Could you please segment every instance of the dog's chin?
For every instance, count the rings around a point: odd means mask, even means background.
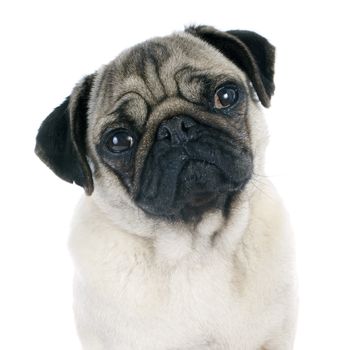
[[[228,200],[231,199],[241,191],[247,181],[246,179],[236,182],[232,181],[217,165],[198,160],[192,160],[185,163],[174,180],[168,182],[168,186],[173,186],[173,188],[167,188],[163,191],[159,188],[156,196],[149,197],[145,196],[141,196],[137,202],[138,206],[144,210],[147,214],[168,220],[175,221],[181,220],[186,222],[193,221],[199,221],[206,212],[213,210],[220,210],[224,211]]]

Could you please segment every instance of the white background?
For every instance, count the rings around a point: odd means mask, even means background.
[[[153,36],[165,35],[191,24],[210,24],[222,29],[252,29],[265,36],[277,47],[276,92],[270,109],[265,111],[271,135],[267,158],[267,173],[279,189],[289,210],[295,228],[300,290],[299,324],[295,349],[303,350],[318,349],[350,349],[350,227],[349,188],[350,114],[348,109],[350,68],[349,37],[349,12],[344,1],[203,1],[84,1],[32,1],[4,1],[0,6],[0,99],[1,204],[0,281],[0,348],[5,350],[20,349],[50,350],[79,349],[71,307],[72,264],[66,247],[70,218],[75,204],[82,192],[80,188],[61,181],[35,157],[33,151],[36,132],[42,120],[66,97],[79,79],[115,57],[121,50]]]

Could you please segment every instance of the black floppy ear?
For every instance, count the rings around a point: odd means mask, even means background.
[[[85,141],[86,135],[88,103],[94,75],[91,75],[84,78],[74,89],[71,95],[44,120],[39,129],[36,140],[35,152],[42,161],[58,176],[64,180],[78,185],[84,187],[86,194],[90,195],[93,191],[93,183],[91,170],[87,162]]]
[[[188,27],[186,31],[195,36],[200,38],[217,49],[246,73],[248,77],[251,81],[256,92],[262,104],[266,107],[270,107],[270,100],[275,88],[274,81],[274,71],[275,49],[265,38],[254,32],[249,31],[233,30],[225,32],[220,31],[212,27],[206,26]]]

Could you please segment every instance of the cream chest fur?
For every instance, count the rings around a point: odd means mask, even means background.
[[[249,199],[243,197],[237,206],[230,222],[216,235],[208,234],[221,226],[220,213],[214,213],[194,232],[188,232],[180,227],[154,227],[153,237],[139,237],[124,231],[109,220],[104,212],[95,204],[94,197],[84,197],[79,204],[73,221],[70,247],[76,267],[75,288],[75,310],[79,333],[85,350],[119,350],[232,349],[239,350],[272,349],[291,350],[294,330],[295,313],[294,259],[292,250],[291,233],[285,211],[272,185],[265,180],[257,190],[251,191]]]

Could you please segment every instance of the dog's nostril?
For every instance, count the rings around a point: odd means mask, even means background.
[[[171,134],[167,127],[163,125],[161,125],[158,130],[157,135],[157,139],[160,140],[170,139],[171,138]]]
[[[185,132],[196,124],[194,120],[190,118],[186,118],[186,119],[181,120],[181,127],[182,131],[186,131]]]

